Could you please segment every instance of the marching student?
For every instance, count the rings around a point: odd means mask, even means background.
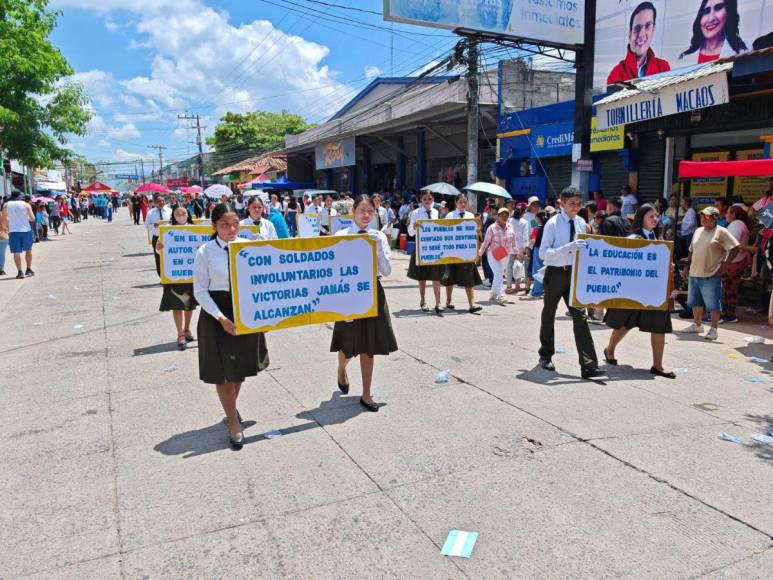
[[[603,374],[598,368],[598,362],[594,344],[588,325],[585,311],[571,306],[570,297],[572,278],[572,266],[576,252],[588,244],[585,240],[576,239],[577,233],[586,233],[586,223],[577,215],[582,205],[582,194],[578,189],[568,186],[561,193],[561,211],[549,220],[544,227],[539,254],[546,267],[544,278],[544,300],[541,318],[539,360],[539,364],[543,369],[556,371],[552,358],[555,353],[555,316],[559,301],[563,298],[573,321],[573,330],[581,368],[581,376],[586,379],[597,377]]]
[[[610,338],[608,345],[604,350],[604,356],[606,363],[615,366],[619,363],[615,358],[615,349],[629,331],[633,328],[638,328],[642,332],[650,333],[653,364],[650,370],[651,374],[671,379],[676,379],[676,374],[663,368],[663,357],[665,345],[665,335],[672,332],[671,318],[668,311],[623,309],[609,308],[604,320],[606,325],[614,329]],[[663,238],[658,235],[659,225],[659,212],[650,204],[644,204],[636,211],[633,222],[632,233],[629,237],[635,239],[658,240]]]
[[[278,239],[276,230],[272,222],[264,216],[265,207],[264,202],[260,197],[256,196],[250,198],[247,204],[246,209],[249,216],[241,221],[241,225],[259,226],[258,240],[267,240]]]
[[[176,283],[174,284],[163,284],[163,292],[159,310],[163,312],[171,311],[177,331],[177,345],[179,350],[185,350],[187,343],[196,340],[189,329],[193,313],[197,306],[193,293],[193,283]],[[169,224],[175,226],[189,225],[193,224],[192,216],[186,207],[178,205],[172,209],[172,218]],[[162,240],[158,240],[154,251],[160,255],[163,248]]]
[[[328,194],[324,199],[324,205],[318,210],[317,217],[317,222],[320,234],[324,236],[331,234],[330,227],[330,218],[338,215],[337,211],[333,206],[333,196]]]
[[[467,263],[463,264],[447,264],[440,284],[446,287],[446,309],[452,310],[456,309],[452,302],[452,297],[454,286],[459,286],[464,288],[468,299],[470,313],[476,313],[482,310],[482,307],[474,304],[474,287],[481,284],[482,282],[476,263]],[[468,200],[466,194],[459,194],[456,199],[456,209],[447,215],[445,219],[475,218],[471,212],[466,211]]]
[[[419,281],[420,309],[424,312],[429,312],[425,299],[427,281],[431,281],[435,300],[435,314],[442,317],[442,309],[440,305],[440,281],[445,271],[445,267],[441,265],[421,266],[417,265],[418,242],[411,255],[407,277]],[[421,206],[409,213],[408,236],[416,237],[416,221],[420,219],[438,219],[438,212],[433,207],[434,198],[431,192],[426,191],[421,193]]]
[[[380,405],[374,402],[371,395],[371,387],[375,355],[387,355],[399,349],[392,328],[389,309],[384,291],[380,281],[380,276],[389,276],[392,270],[391,253],[385,233],[368,227],[374,217],[376,210],[371,198],[366,193],[355,197],[353,209],[354,225],[336,232],[336,236],[366,233],[370,239],[376,241],[378,274],[377,287],[378,316],[370,318],[358,319],[348,322],[335,322],[330,351],[338,353],[338,387],[346,395],[349,391],[349,382],[346,368],[351,358],[359,356],[362,379],[362,395],[359,401],[368,411],[377,412]]]
[[[487,257],[487,262],[492,273],[491,300],[502,306],[506,304],[503,293],[503,276],[509,254],[515,252],[515,234],[509,221],[510,214],[508,208],[502,207],[497,212],[495,221],[486,231],[483,242],[478,255]]]
[[[145,222],[145,226],[151,236],[151,240],[157,273],[160,278],[160,259],[159,254],[155,251],[159,235],[159,226],[171,220],[172,216],[171,209],[165,205],[163,196],[157,193],[153,195],[154,208],[148,212]]]
[[[235,450],[241,449],[244,442],[240,416],[236,404],[242,384],[246,377],[254,376],[268,367],[269,359],[264,333],[254,333],[237,336],[233,313],[227,244],[236,239],[239,229],[239,216],[229,204],[220,203],[216,206],[211,217],[215,233],[210,241],[201,246],[197,252],[194,264],[194,296],[203,309],[198,321],[199,359],[199,376],[204,383],[216,385],[218,396],[226,415],[230,445]]]

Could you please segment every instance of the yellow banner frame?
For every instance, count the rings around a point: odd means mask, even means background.
[[[444,226],[456,226],[463,222],[476,222],[476,257],[479,252],[481,243],[480,239],[481,221],[477,216],[472,218],[435,219],[437,220],[427,219],[420,219],[416,220],[416,241],[414,250],[416,254],[416,261],[418,266],[427,266],[451,264],[475,263],[478,259],[472,260],[463,260],[455,257],[445,258],[431,262],[427,262],[420,259],[419,247],[420,243],[422,225],[425,223],[440,223]]]
[[[378,315],[377,280],[378,274],[376,252],[376,242],[363,234],[342,236],[329,236],[310,238],[290,238],[278,240],[244,240],[228,245],[229,257],[229,273],[232,281],[236,280],[236,258],[239,250],[247,246],[272,246],[285,251],[302,252],[319,250],[329,248],[344,242],[356,239],[365,239],[371,247],[372,253],[372,306],[363,315],[343,315],[333,312],[317,312],[303,313],[284,320],[275,325],[268,325],[255,329],[248,327],[241,322],[241,314],[239,308],[239,290],[237,285],[232,283],[232,303],[234,315],[234,322],[238,335],[279,330],[295,327],[375,317]]]
[[[673,283],[673,277],[672,270],[669,270],[669,279],[666,289],[666,295],[663,303],[656,307],[644,306],[640,303],[629,299],[615,299],[605,300],[597,304],[589,304],[580,303],[576,297],[576,291],[579,272],[579,251],[575,255],[572,274],[571,305],[577,308],[595,307],[639,310],[668,311],[670,296]],[[625,249],[639,249],[657,245],[666,245],[669,250],[669,264],[673,265],[673,255],[674,245],[672,241],[656,240],[647,240],[639,238],[622,238],[618,237],[583,234],[578,234],[577,239],[595,239],[602,240],[613,246]]]
[[[169,231],[187,231],[193,233],[204,235],[210,235],[214,233],[214,229],[211,224],[193,225],[188,224],[180,226],[165,225],[159,226],[159,241],[162,241],[165,234]],[[161,284],[193,283],[193,278],[173,280],[165,276],[164,259],[163,251],[159,253],[160,262]],[[240,225],[239,232],[245,231],[249,231],[256,235],[259,235],[259,228],[255,226]]]

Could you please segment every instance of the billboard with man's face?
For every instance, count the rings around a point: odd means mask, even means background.
[[[597,0],[596,47],[594,73],[594,87],[604,88],[609,85],[693,65],[707,63],[726,57],[773,46],[773,0]]]

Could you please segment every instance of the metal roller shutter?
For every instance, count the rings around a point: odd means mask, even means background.
[[[571,157],[553,157],[540,159],[548,177],[547,190],[548,197],[557,198],[562,190],[566,187],[571,184],[571,176],[572,170],[571,161]]]
[[[666,144],[665,139],[660,138],[656,132],[639,134],[639,166],[637,195],[640,202],[652,201],[663,196],[663,184]]]
[[[622,156],[615,152],[607,152],[597,156],[600,166],[600,187],[607,197],[619,195],[620,188],[629,183],[629,173],[628,168],[624,165]]]

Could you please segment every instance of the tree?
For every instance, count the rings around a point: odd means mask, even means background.
[[[249,155],[255,155],[283,148],[285,135],[300,133],[314,126],[307,124],[303,117],[284,110],[280,113],[276,113],[265,111],[259,111],[242,114],[227,112],[216,126],[213,136],[207,139],[207,144],[214,148],[218,156],[222,159],[228,157],[232,158],[241,152],[245,157]]]
[[[60,13],[48,9],[48,0],[0,0],[0,150],[30,167],[51,167],[55,161],[66,161],[72,157],[72,152],[67,146],[67,134],[84,135],[91,113],[86,107],[88,101],[81,86],[65,79],[74,72],[63,55],[48,39]]]

